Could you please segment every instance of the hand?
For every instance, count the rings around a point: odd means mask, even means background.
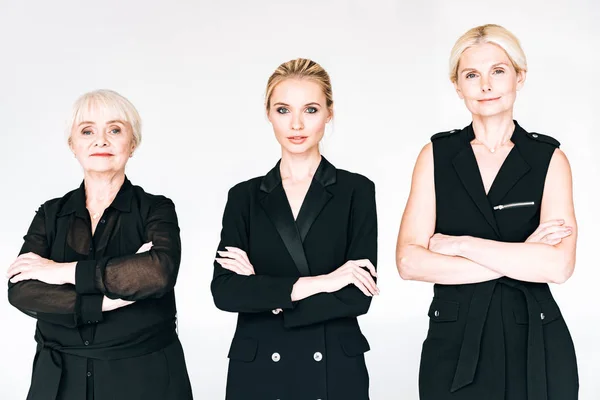
[[[242,250],[238,248],[234,247],[226,247],[227,251],[220,251],[216,252],[223,258],[217,258],[215,259],[222,267],[231,271],[239,275],[243,275],[247,276],[251,275],[255,275],[254,269],[248,258],[246,253]]]
[[[50,284],[60,285],[69,283],[74,285],[75,279],[75,267],[76,263],[57,263],[51,260],[42,257],[34,253],[26,253],[19,256],[8,269],[7,276],[11,283],[15,283],[26,280],[38,280]]]
[[[536,230],[527,238],[526,243],[541,243],[551,245],[556,245],[561,243],[562,239],[572,234],[573,230],[571,226],[564,226],[565,221],[561,219],[550,220],[540,224]]]
[[[105,296],[104,296],[102,304],[102,311],[112,311],[129,305],[134,303],[134,301],[130,301],[121,299],[111,299]]]
[[[363,260],[350,260],[334,271],[321,277],[325,283],[325,291],[330,293],[337,291],[350,284],[353,284],[367,296],[378,295],[380,292],[373,278],[378,276],[375,267],[367,258]],[[363,267],[368,269],[363,269]]]
[[[451,256],[457,256],[459,255],[461,236],[453,236],[436,233],[430,239],[428,249],[433,252],[444,255]]]
[[[153,246],[153,245],[152,241],[145,243],[140,247],[136,253],[137,254],[144,252],[146,252],[150,250]]]

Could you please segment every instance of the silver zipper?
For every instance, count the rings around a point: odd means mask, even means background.
[[[531,206],[535,205],[535,202],[531,201],[529,202],[521,202],[513,203],[502,205],[498,205],[493,207],[494,210],[501,210],[506,208],[510,208],[527,206]]]

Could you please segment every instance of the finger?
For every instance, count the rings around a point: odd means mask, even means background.
[[[368,285],[367,287],[368,287],[373,294],[379,294],[379,289],[373,278],[369,273],[369,272],[362,269],[359,269],[359,271],[360,275],[364,278],[363,282],[366,281]]]
[[[148,251],[152,248],[153,245],[152,242],[147,242],[149,243],[144,243],[138,250],[136,253],[137,254]]]
[[[377,294],[377,288],[369,274],[365,271],[360,269],[356,269],[353,271],[353,275],[354,279],[358,279],[364,286],[369,292],[372,296],[373,295]]]
[[[28,270],[31,269],[31,260],[18,260],[10,266],[7,272],[7,276],[11,277],[17,274]]]
[[[236,247],[226,246],[224,247],[229,251],[239,254],[250,264],[250,261],[248,257],[246,252]]]
[[[229,270],[239,275],[245,275],[245,274],[238,266],[224,263],[218,259],[216,261],[225,269]]]
[[[351,283],[355,285],[365,296],[372,297],[372,295],[369,291],[359,279],[353,279],[353,281]]]
[[[240,254],[235,252],[229,251],[217,251],[218,254],[222,257],[224,257],[236,260],[242,264],[246,267],[252,269],[251,265],[244,256]]]
[[[11,284],[12,283],[16,283],[27,280],[35,279],[35,277],[31,274],[28,272],[24,272],[14,276],[10,279]]]
[[[370,260],[366,259],[362,259],[360,260],[356,260],[353,262],[361,267],[367,267],[370,272],[372,276],[377,277],[377,272],[375,267],[371,262]]]
[[[18,259],[38,259],[43,258],[38,255],[32,252],[28,252],[28,253],[21,254],[21,255],[16,258]]]
[[[542,237],[555,232],[563,231],[572,230],[572,228],[561,225],[553,225],[555,226],[550,226],[546,227],[541,230],[540,231]]]
[[[562,239],[571,235],[573,233],[570,231],[559,231],[561,232],[556,232],[545,236],[544,238],[547,243],[554,240],[558,239],[562,240]]]
[[[236,260],[241,263],[248,267],[252,266],[250,264],[244,256],[238,253],[231,251],[217,251],[218,254],[222,257],[229,258],[235,260]]]
[[[241,263],[239,261],[225,258],[218,258],[216,259],[222,266],[227,265],[235,268],[240,271],[240,274],[245,275],[252,275],[254,271],[250,269],[245,266]]]
[[[563,225],[565,222],[565,220],[563,219],[555,219],[551,220],[545,221],[539,224],[538,229],[543,228],[545,228],[551,226]]]

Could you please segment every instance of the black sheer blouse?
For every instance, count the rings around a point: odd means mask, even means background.
[[[76,262],[76,285],[53,285],[31,280],[9,285],[8,296],[11,304],[28,315],[38,319],[35,338],[38,344],[31,389],[27,399],[96,399],[121,398],[117,394],[120,381],[123,385],[136,385],[131,380],[131,365],[122,359],[143,356],[164,348],[176,340],[175,327],[176,312],[174,290],[179,267],[181,251],[178,222],[173,202],[164,196],[150,195],[126,179],[114,200],[101,217],[92,236],[90,216],[85,206],[85,184],[61,198],[48,201],[39,208],[25,237],[20,253],[32,252],[57,262]],[[135,301],[132,305],[108,312],[102,312],[103,296]],[[151,241],[154,246],[148,251],[136,254],[139,247]],[[151,360],[145,360],[138,368],[151,368]],[[160,393],[160,388],[154,388],[155,393]],[[146,383],[152,389],[152,381]]]

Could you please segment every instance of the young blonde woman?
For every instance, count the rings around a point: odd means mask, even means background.
[[[513,108],[517,92],[524,84],[527,70],[526,58],[516,37],[504,28],[496,25],[485,25],[468,30],[455,44],[450,58],[450,77],[459,96],[472,114],[472,123],[465,128],[436,134],[423,149],[416,162],[411,191],[399,232],[397,251],[398,270],[403,278],[434,283],[434,297],[429,310],[430,326],[422,351],[419,386],[421,400],[575,400],[578,396],[578,375],[574,348],[568,329],[547,283],[564,283],[574,270],[577,228],[573,206],[570,168],[566,157],[553,137],[526,131],[513,118]]]
[[[266,175],[240,183],[230,190],[223,218],[223,225],[211,288],[216,306],[223,310],[238,313],[237,329],[230,348],[226,399],[231,400],[264,399],[304,400],[309,399],[368,400],[369,379],[363,354],[370,348],[359,327],[356,317],[368,311],[372,297],[379,292],[376,285],[377,227],[374,184],[363,176],[336,168],[319,153],[319,145],[326,125],[333,117],[333,99],[329,76],[319,64],[307,59],[298,59],[281,64],[269,79],[266,94],[266,111],[282,151],[281,160]]]

